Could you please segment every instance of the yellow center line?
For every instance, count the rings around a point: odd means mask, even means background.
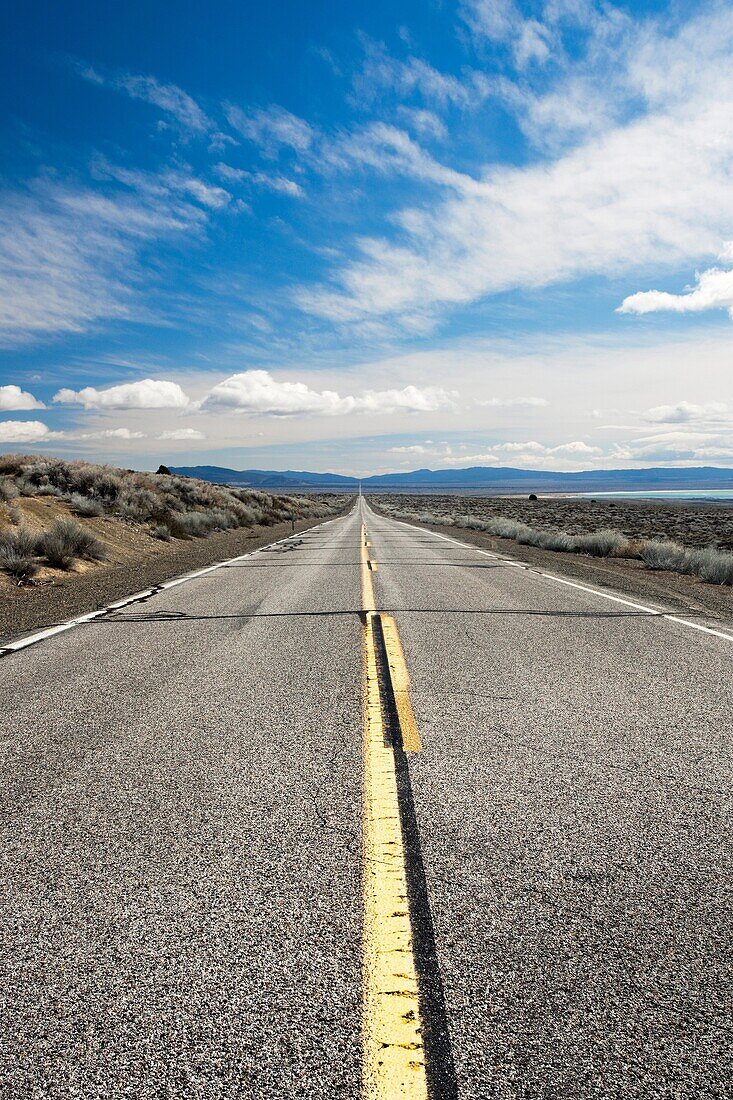
[[[374,600],[374,595],[369,564],[369,557],[366,542],[366,530],[363,523],[361,529],[362,534],[361,541],[361,573],[362,595],[362,610],[367,613],[375,611],[376,607]]]
[[[402,745],[405,752],[420,752],[422,747],[419,731],[415,719],[409,693],[410,680],[403,649],[395,620],[392,616],[382,614],[380,618],[387,657],[392,689],[398,716],[402,740]]]
[[[362,524],[361,553],[362,608],[366,614],[364,637],[365,695],[364,779],[364,894],[363,969],[363,1093],[365,1100],[428,1099],[427,1079],[419,1001],[419,981],[414,954],[404,839],[400,811],[395,750],[391,739],[386,738],[383,691],[380,681],[375,627],[380,623],[401,728],[400,696],[407,699],[408,676],[394,619],[377,615],[368,558],[366,532]]]

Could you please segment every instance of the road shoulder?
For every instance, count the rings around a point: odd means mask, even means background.
[[[543,550],[461,527],[429,524],[410,519],[401,521],[500,555],[583,583],[611,589],[622,595],[669,610],[733,628],[733,590],[727,586],[710,585],[689,576],[669,572],[647,570],[640,561],[611,558],[595,559],[590,556]]]
[[[213,533],[209,537],[184,541],[176,540],[164,546],[155,556],[83,573],[70,572],[63,580],[54,583],[12,590],[0,600],[0,642],[7,642],[25,634],[100,608],[141,590],[149,588],[183,574],[252,551],[288,536],[292,530],[291,521],[282,523]],[[295,532],[304,532],[325,521],[320,517],[295,522]]]

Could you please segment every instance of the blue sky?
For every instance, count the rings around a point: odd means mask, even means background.
[[[733,283],[733,10],[729,4],[596,4],[588,0],[472,0],[372,3],[54,4],[28,3],[12,12],[0,70],[2,173],[0,190],[0,448],[49,452],[153,468],[159,463],[331,469],[350,472],[477,464],[567,469],[668,464],[733,465],[733,401],[731,390]]]

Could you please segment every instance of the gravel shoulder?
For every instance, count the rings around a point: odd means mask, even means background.
[[[257,549],[287,536],[293,530],[290,522],[217,532],[203,538],[163,543],[141,534],[139,554],[132,561],[127,554],[123,560],[113,560],[91,567],[81,564],[67,573],[60,573],[33,586],[19,587],[4,583],[0,595],[0,641],[5,642],[26,633],[52,625],[99,608],[124,597],[177,576]],[[322,518],[295,521],[295,532],[305,531],[323,522]]]
[[[733,591],[730,587],[707,584],[693,577],[669,572],[648,570],[637,560],[608,558],[598,559],[584,555],[542,550],[466,528],[430,524],[411,519],[403,521],[499,554],[584,583],[610,588],[619,593],[664,609],[711,620],[718,624],[733,628]],[[370,506],[379,511],[378,507],[370,501]]]

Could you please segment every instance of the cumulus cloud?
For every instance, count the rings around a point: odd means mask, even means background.
[[[11,384],[0,386],[0,411],[17,411],[41,409],[45,407],[42,402],[38,401],[33,395],[20,389],[17,385]]]
[[[277,381],[267,370],[252,370],[233,375],[214,386],[201,405],[202,411],[225,411],[281,417],[311,415],[335,416],[356,413],[429,412],[452,406],[454,396],[441,388],[408,386],[403,388],[379,391],[367,390],[356,396],[343,396],[332,390],[315,391],[303,382]]]
[[[69,439],[88,440],[102,440],[106,439],[115,440],[135,440],[145,438],[145,434],[143,432],[130,429],[126,427],[118,427],[120,428],[98,430],[100,431],[78,433],[70,432],[56,433],[59,438],[62,437]]]
[[[144,433],[124,427],[87,432],[81,431],[53,431],[45,423],[38,421],[0,421],[0,442],[35,444],[62,440],[69,441],[99,441],[103,440],[124,441],[132,441],[145,438]]]
[[[480,465],[508,465],[542,469],[586,467],[590,462],[593,466],[603,454],[602,448],[593,446],[579,440],[549,446],[534,440],[520,442],[509,442],[493,445],[478,453],[467,453],[465,448],[458,452],[445,454],[442,458],[449,465],[463,466]]]
[[[625,298],[617,312],[643,314],[661,311],[669,311],[681,313],[692,312],[699,312],[711,309],[726,309],[733,320],[733,270],[714,267],[696,274],[696,285],[679,294],[654,290],[638,292]],[[723,258],[731,258],[732,245],[728,243]]]
[[[0,421],[0,442],[20,443],[27,444],[41,442],[59,437],[60,433],[55,433],[50,430],[47,425],[39,421],[9,421]]]
[[[189,405],[189,399],[178,384],[170,381],[147,378],[139,381],[116,385],[103,389],[92,387],[86,387],[79,391],[68,389],[62,389],[54,396],[53,401],[60,404],[80,405],[88,409],[160,409],[164,408],[183,409]]]
[[[162,441],[193,441],[202,440],[206,438],[205,434],[197,429],[189,428],[180,428],[162,432],[157,438]]]
[[[703,405],[691,403],[684,400],[672,405],[662,405],[653,407],[642,413],[642,418],[646,423],[669,424],[720,424],[733,423],[733,408],[723,403],[715,402],[710,402]]]

